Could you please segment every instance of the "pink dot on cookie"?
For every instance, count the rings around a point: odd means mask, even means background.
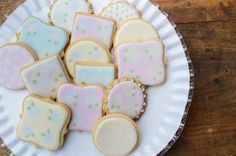
[[[119,79],[114,81],[109,87],[106,92],[106,94],[104,100],[105,108],[107,113],[121,113],[129,116],[134,119],[139,119],[141,114],[143,113],[146,106],[146,89],[141,83],[136,81],[135,79],[127,78],[122,78],[124,79]]]
[[[0,85],[4,86],[6,88],[14,90],[17,90],[25,88],[25,85],[20,73],[21,69],[34,63],[36,59],[36,57],[34,53],[31,49],[24,45],[19,43],[10,43],[12,44],[7,44],[2,46],[0,49]]]
[[[103,88],[99,86],[91,86],[84,86],[78,86],[71,84],[64,84],[59,87],[59,88],[57,92],[57,98],[58,102],[67,104],[70,108],[72,111],[72,120],[69,127],[70,130],[72,130],[91,131],[93,127],[94,127],[96,123],[102,116],[102,100],[104,93]]]

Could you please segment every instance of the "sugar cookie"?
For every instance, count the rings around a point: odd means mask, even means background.
[[[59,28],[52,26],[46,24],[34,17],[29,17],[24,23],[21,30],[18,41],[27,45],[33,49],[40,59],[57,54],[59,54],[62,52],[68,41],[68,37],[67,33],[63,30]]]
[[[38,95],[42,97],[50,97],[55,98],[56,96],[56,92],[57,86],[58,88],[60,84],[68,82],[69,80],[68,76],[66,72],[63,64],[59,56],[53,56],[51,57],[40,61],[22,70],[21,74],[24,81],[28,90],[30,93]]]
[[[104,117],[100,120],[98,122],[95,127],[93,131],[93,139],[94,143],[99,151],[106,155],[113,156],[125,156],[132,152],[137,145],[139,141],[139,132],[138,128],[136,124],[132,119],[127,116],[120,114],[111,114]]]
[[[71,113],[68,107],[63,104],[57,103],[50,99],[42,99],[36,96],[27,96],[24,101],[22,110],[21,119],[16,131],[17,135],[20,140],[33,143],[37,147],[42,147],[52,151],[57,150],[63,145],[64,141],[64,136],[67,132],[67,126],[69,123],[71,117]]]
[[[104,99],[104,108],[107,114],[108,113],[121,113],[129,116],[134,119],[139,119],[140,117],[144,112],[146,105],[147,105],[146,100],[146,88],[141,83],[136,81],[135,79],[129,78],[124,78],[122,79],[118,79],[116,80],[107,88],[106,93]]]
[[[89,4],[85,1],[87,0],[54,0],[54,2],[51,7],[50,13],[50,18],[51,22],[55,25],[63,28],[69,32],[71,32],[74,21],[75,14],[78,12],[88,13],[90,12],[89,8]]]
[[[115,78],[115,66],[114,64],[100,63],[79,62],[75,64],[75,74],[74,79],[75,77],[75,83],[80,84],[97,84],[102,85],[105,87],[107,87]]]
[[[103,8],[101,13],[100,14],[101,16],[113,19],[117,22],[118,26],[119,25],[124,22],[130,19],[137,18],[141,17],[140,16],[139,11],[137,11],[135,6],[130,4],[127,2],[113,2],[115,3],[110,3],[107,7]]]
[[[69,129],[74,130],[88,131],[92,131],[92,129],[95,125],[98,120],[102,117],[102,98],[104,94],[103,88],[99,86],[93,85],[95,86],[89,86],[81,85],[77,86],[70,84],[64,84],[59,87],[59,88],[57,92],[57,100],[62,103],[64,103],[68,105],[72,111],[72,120]]]
[[[24,89],[25,87],[24,81],[22,80],[20,72],[22,68],[23,68],[32,64],[36,61],[37,57],[33,50],[31,49],[27,46],[23,44],[19,43],[9,43],[11,44],[6,44],[0,47],[0,85],[4,86],[5,88],[15,90]]]
[[[164,48],[162,42],[160,41],[148,41],[144,42],[138,42],[121,44],[115,51],[116,57],[116,61],[118,68],[118,78],[126,77],[130,77],[135,78],[145,85],[149,85],[150,86],[154,85],[158,85],[164,82],[165,78],[164,52]]]
[[[88,14],[77,13],[75,20],[75,22],[72,33],[71,42],[71,43],[79,39],[84,39],[89,38],[96,39],[101,41],[110,49],[112,45],[112,41],[113,37],[116,27],[116,22],[113,20],[98,16],[94,15]]]
[[[71,76],[74,76],[74,71],[75,71],[74,67],[76,62],[80,61],[85,62],[92,62],[109,63],[113,60],[112,59],[109,51],[104,44],[96,40],[86,39],[82,40],[79,40],[71,44],[67,50],[65,56],[65,62],[68,70]]]
[[[159,35],[156,30],[151,24],[144,20],[140,19],[132,19],[125,22],[120,26],[116,32],[113,43],[115,48],[117,46],[120,44],[130,42],[137,42],[141,41],[154,40],[159,39]]]

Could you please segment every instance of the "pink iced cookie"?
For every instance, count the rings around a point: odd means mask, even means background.
[[[102,117],[102,100],[104,93],[103,88],[99,86],[77,86],[70,84],[64,84],[59,87],[57,94],[57,98],[58,102],[64,103],[68,105],[70,108],[72,112],[72,120],[69,129],[72,130],[91,131],[94,126],[98,120]]]
[[[113,20],[98,16],[89,14],[77,13],[73,29],[72,33],[71,42],[71,43],[79,39],[87,39],[87,38],[100,40],[101,41],[108,47],[106,48],[111,48],[112,44],[112,40],[116,27],[116,22]]]
[[[30,48],[22,44],[18,43],[10,43],[12,44],[7,44],[2,46],[0,49],[0,85],[4,86],[6,88],[14,90],[17,90],[25,88],[25,85],[21,77],[20,73],[21,69],[34,63],[36,59],[36,55],[34,53]]]
[[[145,85],[151,85],[149,86],[161,84],[165,79],[164,55],[164,50],[163,45],[161,41],[145,41],[147,42],[126,43],[119,46],[116,50],[116,59],[118,66],[118,76],[119,78],[126,77],[130,77],[135,78]]]
[[[113,84],[108,87],[105,98],[104,99],[105,108],[107,113],[121,113],[129,116],[134,119],[139,119],[142,113],[143,113],[146,106],[146,89],[141,83],[136,81],[135,79],[129,78],[122,78],[124,79],[119,79],[114,81]]]

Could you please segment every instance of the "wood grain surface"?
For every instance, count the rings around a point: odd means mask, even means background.
[[[167,152],[166,156],[236,156],[236,0],[155,0],[171,17],[178,26],[185,40],[194,64],[195,74],[195,92],[193,101],[184,131],[181,136],[171,149]],[[0,0],[0,20],[3,19],[5,14],[10,11],[19,0]],[[6,156],[3,150],[0,150],[0,156]]]

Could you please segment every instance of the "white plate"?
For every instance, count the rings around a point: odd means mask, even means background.
[[[144,115],[138,123],[141,130],[141,142],[137,149],[130,156],[153,156],[157,154],[162,155],[170,148],[179,136],[183,129],[192,98],[193,90],[193,68],[185,45],[182,39],[182,37],[177,30],[175,24],[169,19],[167,14],[147,0],[127,0],[136,6],[142,13],[144,19],[152,23],[156,28],[165,45],[166,53],[168,60],[168,65],[167,72],[168,78],[164,85],[156,87],[152,87],[148,89],[148,106]],[[19,141],[16,137],[15,129],[19,120],[19,115],[21,111],[21,106],[23,98],[27,95],[27,91],[11,91],[0,87],[0,137],[4,140],[5,144],[2,144],[2,147],[8,148],[17,156],[73,156],[87,156],[101,156],[101,153],[98,152],[92,142],[91,134],[85,133],[73,132],[69,134],[62,149],[56,152],[52,152],[42,149],[36,149],[33,145]],[[18,30],[25,19],[30,16],[36,16],[47,22],[48,20],[47,16],[50,0],[28,0],[19,6],[6,20],[0,28],[0,45],[15,40],[15,34]],[[109,0],[91,0],[95,7],[95,12],[98,12]]]

